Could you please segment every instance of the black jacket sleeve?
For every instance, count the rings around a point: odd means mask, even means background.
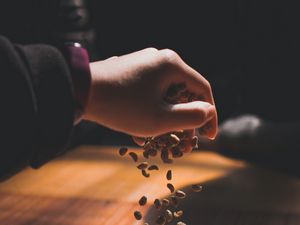
[[[74,97],[71,76],[67,65],[62,55],[58,49],[48,45],[33,45],[21,46],[12,44],[9,40],[0,35],[0,101],[1,99],[0,112],[0,178],[6,177],[15,173],[22,168],[30,165],[34,168],[37,168],[52,158],[64,152],[73,127],[74,115]]]

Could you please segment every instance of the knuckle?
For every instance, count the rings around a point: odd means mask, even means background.
[[[150,48],[146,48],[145,51],[152,53],[154,53],[158,52],[158,49],[153,47],[148,47]]]
[[[160,51],[160,54],[164,63],[169,64],[176,64],[180,58],[178,54],[173,50],[169,49],[164,49]]]
[[[212,87],[211,89],[211,85],[210,82],[205,79],[203,81],[203,85],[206,90],[211,91]]]

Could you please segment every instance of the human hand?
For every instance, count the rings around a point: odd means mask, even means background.
[[[122,56],[110,58],[106,60],[93,63],[90,64],[92,77],[92,83],[90,100],[86,109],[85,119],[91,120],[115,130],[127,133],[134,136],[143,137],[153,136],[163,134],[171,131],[185,129],[194,129],[200,127],[209,122],[211,130],[207,130],[205,135],[210,138],[215,138],[217,131],[217,114],[209,82],[201,75],[186,64],[174,51],[168,50],[158,50],[150,48]],[[196,101],[188,103],[176,104],[169,104],[164,101],[164,96],[168,88],[172,85],[179,83],[184,83],[189,91],[203,97],[203,101]]]

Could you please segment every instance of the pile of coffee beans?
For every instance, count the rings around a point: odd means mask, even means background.
[[[151,157],[155,157],[159,155],[163,163],[170,164],[177,158],[179,158],[183,156],[187,145],[197,148],[198,137],[196,136],[191,138],[189,132],[184,130],[180,130],[157,136],[145,138],[143,140],[143,159],[137,166],[141,173],[145,178],[149,178],[152,172],[159,169],[159,165],[151,165],[146,161]],[[172,170],[168,170],[166,174],[166,178],[168,182],[166,186],[172,195],[168,198],[160,199],[155,199],[153,202],[155,208],[161,213],[156,220],[156,225],[163,225],[179,219],[183,216],[184,211],[177,209],[181,200],[186,198],[186,193],[181,190],[176,189],[172,183],[173,175]],[[171,104],[190,102],[192,101],[201,100],[201,97],[193,94],[187,91],[185,84],[178,84],[170,87],[166,93],[165,101]],[[149,201],[146,196],[142,196],[138,202],[140,206],[146,205]],[[137,154],[133,152],[129,152],[128,154],[134,162],[140,162]],[[195,192],[202,192],[202,185],[194,184],[191,189]],[[136,220],[140,220],[144,217],[140,211],[135,211],[134,216]],[[127,153],[128,149],[122,146],[119,150],[119,154],[124,157]],[[176,225],[184,225],[186,224],[180,221]],[[149,225],[148,223],[144,223],[144,225]]]

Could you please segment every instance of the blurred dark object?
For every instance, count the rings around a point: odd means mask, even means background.
[[[248,114],[227,119],[220,127],[219,134],[215,140],[199,139],[199,149],[211,150],[233,158],[245,160],[248,162],[256,164],[298,176],[300,176],[299,154],[300,145],[298,138],[300,123],[278,122],[266,122],[256,116]]]

